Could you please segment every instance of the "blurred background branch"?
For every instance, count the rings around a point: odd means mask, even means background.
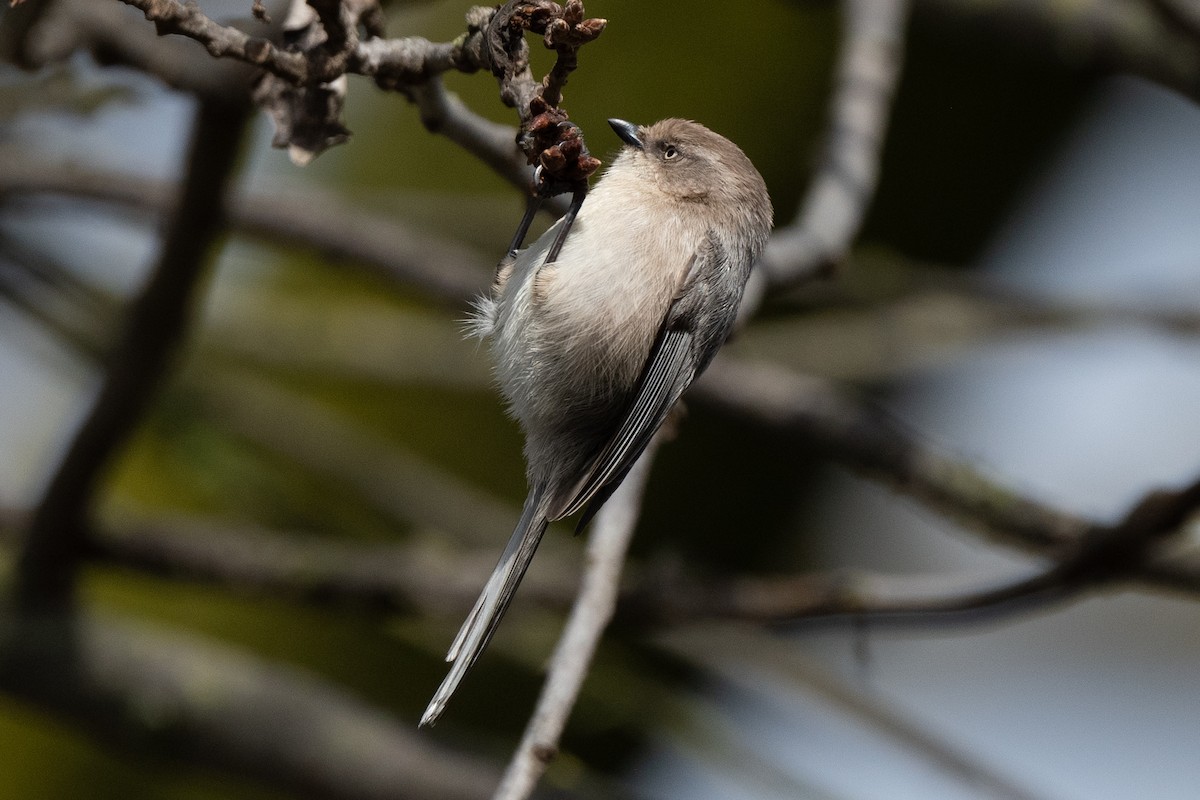
[[[250,107],[206,101],[198,109],[180,202],[168,220],[159,260],[144,289],[130,308],[122,333],[106,359],[105,373],[94,404],[80,427],[29,522],[28,532],[16,564],[15,603],[24,612],[62,611],[71,605],[78,566],[86,548],[87,517],[103,471],[149,408],[187,332],[204,268],[222,231],[222,198],[231,177]]]
[[[909,14],[909,0],[848,0],[843,7],[842,22],[843,30],[823,162],[810,184],[796,217],[788,226],[778,226],[762,259],[761,273],[772,288],[786,288],[810,279],[836,265],[850,248],[875,192],[891,103],[899,80],[903,58],[904,36]]]

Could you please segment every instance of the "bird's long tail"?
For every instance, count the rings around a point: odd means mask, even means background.
[[[548,524],[544,500],[545,490],[540,485],[534,487],[529,493],[520,519],[500,559],[475,604],[452,643],[446,658],[453,665],[431,700],[420,722],[422,727],[434,723],[444,711],[447,702],[489,643],[530,563]]]

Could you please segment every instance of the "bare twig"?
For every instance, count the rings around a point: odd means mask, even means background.
[[[351,608],[389,614],[422,613],[461,613],[473,601],[477,581],[463,576],[474,572],[462,557],[448,559],[443,548],[425,547],[420,543],[368,546],[244,525],[228,526],[204,520],[158,519],[100,525],[90,540],[91,555],[98,560],[160,576],[203,583],[250,595],[265,594],[316,607]],[[841,571],[782,576],[697,579],[657,570],[639,570],[640,577],[618,597],[616,623],[627,628],[658,630],[717,620],[774,625],[847,617],[858,623],[935,624],[995,617],[998,612],[1027,610],[1030,602],[1044,603],[1068,599],[1076,593],[1058,579],[1057,565],[1017,579],[999,580],[992,574],[907,576]],[[572,563],[563,558],[561,569],[543,570],[527,579],[522,591],[526,599],[551,610],[568,610],[577,588]],[[0,509],[0,543],[18,536],[27,516],[14,509]],[[1169,588],[1200,595],[1200,580],[1196,575]],[[1074,582],[1078,591],[1108,582],[1107,577],[1094,583]],[[480,566],[485,568],[488,551],[481,553]]]
[[[249,110],[248,106],[201,103],[194,128],[182,198],[169,223],[160,255],[151,277],[130,310],[124,332],[111,355],[98,396],[62,460],[36,510],[16,568],[16,600],[21,607],[30,611],[64,607],[71,604],[75,571],[85,548],[85,518],[102,473],[115,451],[123,444],[152,400],[187,329],[202,271],[220,234],[224,192],[233,169]]]
[[[487,279],[486,259],[477,252],[450,239],[404,225],[396,220],[395,216],[348,206],[343,198],[306,187],[303,194],[264,193],[233,197],[229,207],[231,225],[249,235],[312,248],[330,259],[344,260],[383,278],[394,286],[458,308],[482,289]]]
[[[539,194],[546,197],[579,190],[601,164],[588,152],[582,133],[560,106],[563,85],[576,66],[578,49],[601,34],[606,24],[604,19],[585,19],[583,4],[578,0],[569,0],[564,7],[547,0],[509,0],[497,10],[488,23],[485,42],[486,58],[500,85],[500,97],[504,103],[516,109],[521,121],[521,135],[518,142],[529,164],[541,166]],[[552,70],[541,83],[535,82],[530,71],[528,48],[524,38],[525,31],[541,34],[547,47],[556,50],[558,57]]]
[[[231,26],[221,25],[205,15],[198,6],[177,0],[122,0],[128,4],[142,11],[148,20],[153,22],[160,35],[177,34],[193,39],[203,45],[212,56],[235,59],[264,69],[297,85],[324,82],[336,78],[339,73],[333,71],[323,74],[313,74],[314,68],[304,54],[282,49],[266,38],[251,36]],[[426,53],[422,51],[419,55],[422,64]]]
[[[989,620],[999,610],[1027,608],[1023,602],[1034,598],[1050,600],[1049,591],[1055,585],[1044,569],[1016,579],[999,580],[993,575],[949,575],[905,576],[841,571],[770,577],[735,577],[727,579],[703,580],[656,576],[648,577],[621,598],[618,620],[634,627],[669,628],[691,623],[724,620],[776,625],[846,617],[858,622],[892,622],[902,624],[940,624],[954,619],[972,620],[977,613],[988,612]]]
[[[995,541],[1059,562],[1045,576],[951,602],[978,607],[1062,586],[1070,594],[1087,585],[1102,585],[1115,580],[1135,580],[1144,573],[1149,581],[1185,591],[1196,591],[1188,577],[1195,574],[1182,566],[1173,568],[1156,550],[1160,538],[1175,533],[1200,504],[1200,483],[1177,491],[1152,492],[1140,501],[1117,526],[1107,527],[1064,512],[1020,495],[983,475],[973,467],[942,454],[909,434],[894,420],[855,401],[820,379],[802,378],[774,368],[738,364],[719,359],[698,384],[694,396],[728,410],[749,415],[806,441],[823,446],[832,456],[880,478],[896,488],[978,530]]]
[[[792,286],[810,278],[839,261],[847,251],[862,222],[876,186],[890,107],[901,69],[904,32],[909,10],[909,0],[847,0],[843,5],[843,33],[830,121],[828,127],[825,158],[812,182],[795,220],[772,236],[761,263],[770,287]]]
[[[97,362],[102,360],[106,346],[113,334],[103,318],[111,306],[105,303],[91,285],[79,279],[57,259],[19,241],[0,237],[0,297],[13,305],[88,359]]]
[[[564,5],[562,16],[549,23],[544,32],[546,46],[557,51],[556,63],[543,80],[541,86],[541,95],[548,107],[559,107],[563,96],[563,91],[569,76],[578,66],[577,55],[579,47],[599,36],[607,22],[602,19],[585,19],[583,3],[578,0],[570,0]]]
[[[587,566],[576,602],[555,650],[538,703],[493,800],[522,800],[530,796],[550,761],[556,756],[560,737],[589,669],[596,647],[615,609],[625,556],[636,525],[655,446],[653,442],[594,521],[587,551]]]
[[[1153,555],[1148,558],[1142,568],[1142,581],[1165,590],[1195,593],[1200,585],[1200,551],[1194,548],[1180,552],[1173,552],[1168,555]]]
[[[1144,565],[1153,558],[1159,545],[1166,539],[1178,533],[1180,529],[1200,508],[1200,478],[1180,489],[1152,491],[1139,500],[1116,525],[1094,525],[1057,568],[1059,582],[1071,586],[1080,583],[1099,583],[1126,578],[1138,574]]]
[[[496,10],[476,8],[467,13],[468,33],[451,43],[434,43],[420,37],[387,40],[371,35],[364,41],[357,36],[358,21],[374,4],[316,0],[309,5],[316,11],[312,34],[298,33],[287,47],[215,22],[193,5],[177,0],[124,0],[154,22],[159,34],[178,34],[198,41],[215,57],[235,59],[264,69],[273,79],[260,81],[254,97],[277,122],[276,146],[300,147],[302,162],[349,134],[341,124],[341,92],[333,83],[349,73],[370,76],[383,88],[411,93],[445,71],[490,69],[500,82],[501,100],[517,109],[525,135],[519,141],[528,163],[543,166],[541,193],[547,196],[572,191],[598,168],[600,162],[589,154],[581,132],[559,107],[564,83],[576,66],[578,48],[600,36],[606,21],[585,18],[581,0],[569,0],[564,7],[545,0],[511,0]],[[534,80],[529,68],[525,31],[539,33],[558,56],[555,66],[540,84]]]

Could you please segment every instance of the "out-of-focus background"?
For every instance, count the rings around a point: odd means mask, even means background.
[[[0,653],[0,798],[259,798],[360,796],[317,764],[411,764],[421,778],[390,780],[395,797],[483,797],[521,734],[581,567],[584,538],[554,530],[495,642],[435,730],[412,732],[444,669],[440,657],[514,523],[524,491],[519,433],[490,385],[486,349],[460,335],[467,304],[443,301],[345,256],[233,227],[204,277],[197,321],[168,380],[105,475],[90,514],[96,538],[78,588],[84,613],[129,634],[129,650],[180,662],[188,692],[144,692],[140,733],[110,721],[103,703],[74,714],[71,698],[20,691],[19,664]],[[874,201],[852,249],[832,275],[770,297],[727,356],[828,380],[888,413],[917,441],[962,460],[1007,489],[1081,519],[1115,524],[1149,490],[1186,484],[1200,469],[1200,107],[1178,87],[1200,86],[1200,17],[1179,0],[984,3],[935,0],[914,3]],[[1119,583],[1058,600],[956,617],[648,624],[631,609],[609,629],[542,790],[573,798],[1193,798],[1200,781],[1195,720],[1200,719],[1200,608],[1195,584],[1172,593]],[[163,219],[145,203],[97,200],[78,176],[128,176],[144,191],[179,177],[196,102],[141,72],[76,53],[32,71],[0,67],[0,500],[5,528],[0,576],[12,584],[21,520],[36,506],[96,394],[108,349],[158,253]],[[848,571],[984,586],[1036,573],[1046,562],[983,536],[827,452],[699,399],[655,463],[630,565],[634,581],[684,575],[707,581]],[[603,37],[583,50],[564,103],[600,158],[618,147],[603,120],[692,117],[737,141],[767,178],[780,227],[792,220],[821,158],[843,19],[837,2],[648,3],[590,0],[587,13],[610,20]],[[484,286],[523,209],[520,194],[470,154],[425,129],[405,98],[351,76],[345,116],[353,137],[301,169],[271,145],[271,124],[255,117],[233,183],[263,211],[293,207],[398,235]],[[263,686],[314,697],[376,724],[315,741],[295,731],[297,720],[233,704],[210,729],[181,712],[246,681],[246,698]],[[448,42],[462,32],[467,3],[389,3],[387,33]],[[447,74],[445,84],[479,114],[515,125],[488,74]],[[250,0],[201,4],[201,9],[250,29]],[[294,761],[252,764],[264,741],[296,739]],[[127,7],[129,32],[153,27]],[[552,58],[533,44],[536,73]],[[404,591],[371,591],[393,578]]]

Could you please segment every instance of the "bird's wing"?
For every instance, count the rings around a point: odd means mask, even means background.
[[[617,429],[599,450],[585,473],[564,497],[549,507],[551,520],[569,516],[591,503],[579,526],[584,526],[609,496],[645,449],[678,398],[710,360],[723,341],[733,320],[743,282],[732,281],[724,275],[732,268],[728,253],[711,233],[702,242],[694,254],[689,268],[661,325],[631,399]]]

